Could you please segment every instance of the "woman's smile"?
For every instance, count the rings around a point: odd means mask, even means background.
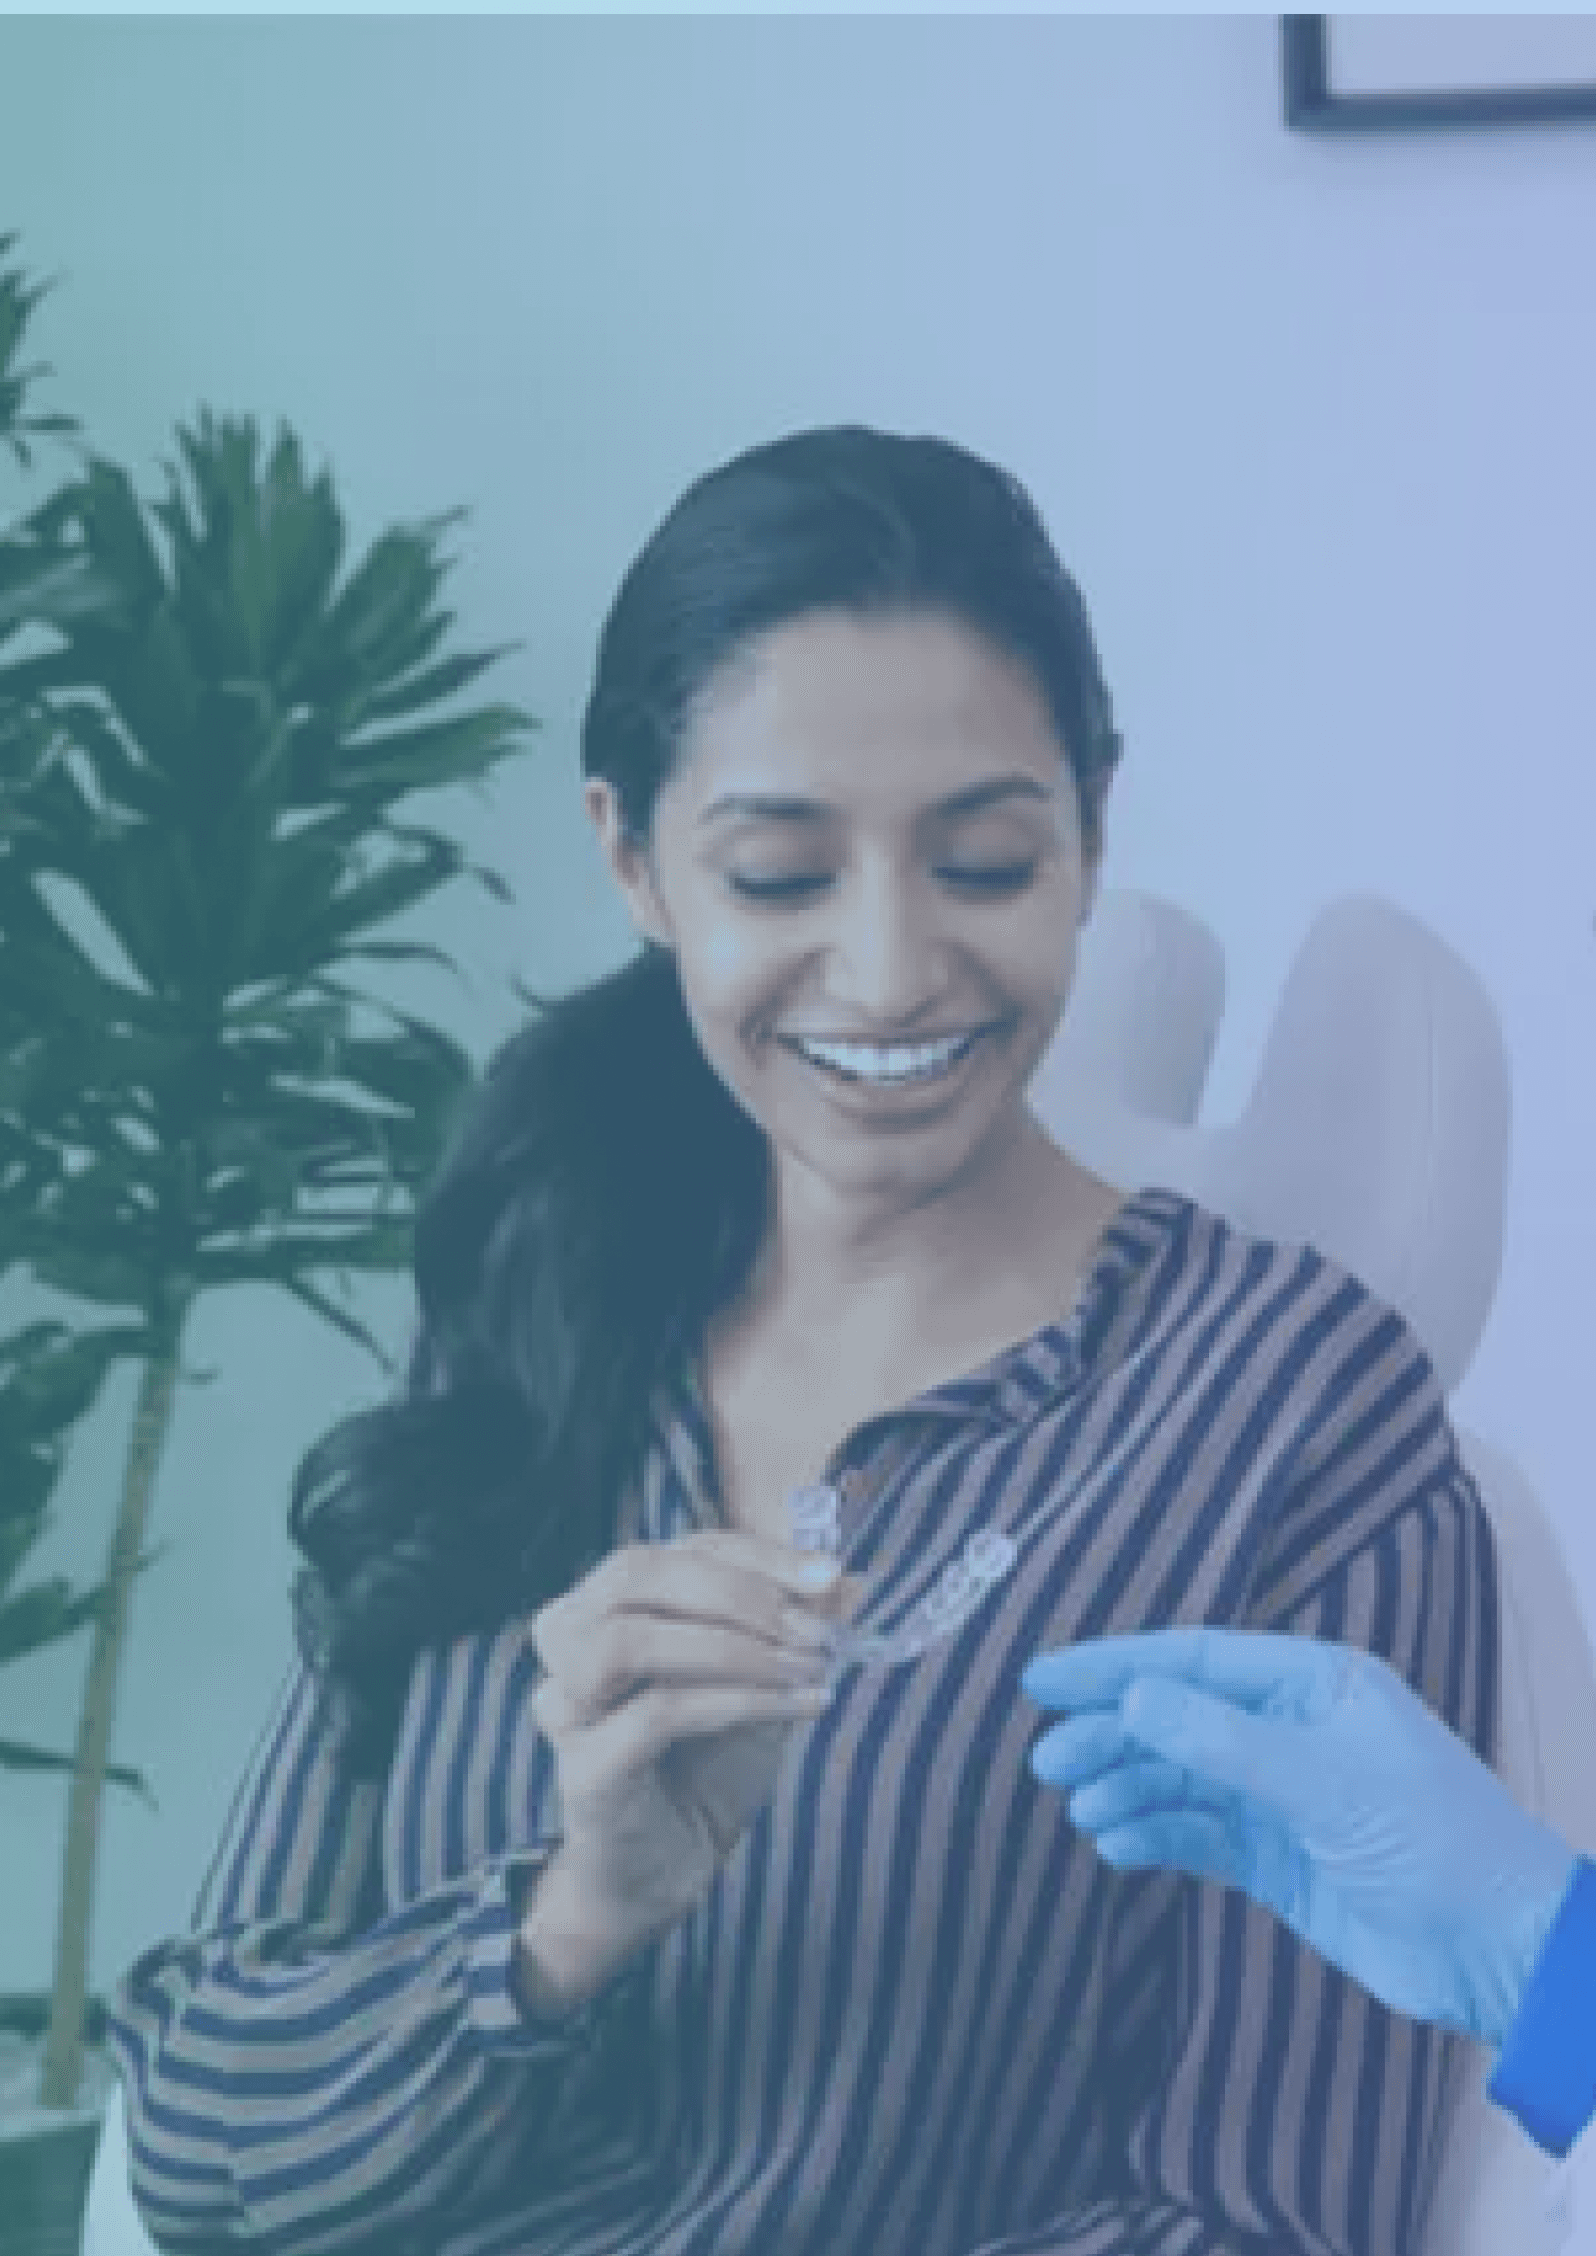
[[[781,1045],[832,1103],[851,1117],[915,1122],[937,1114],[962,1093],[978,1063],[989,1056],[992,1039],[1006,1032],[1006,1021],[976,1028],[957,1040],[885,1046],[822,1043],[801,1037],[778,1037]]]

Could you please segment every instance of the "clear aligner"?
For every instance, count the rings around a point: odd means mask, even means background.
[[[990,1528],[970,1534],[961,1555],[948,1564],[935,1587],[915,1608],[908,1622],[889,1633],[839,1626],[833,1658],[839,1667],[860,1662],[893,1663],[912,1659],[953,1634],[997,1582],[1008,1572],[1018,1551],[1013,1538]],[[792,1545],[800,1550],[836,1553],[840,1544],[840,1499],[835,1488],[824,1485],[797,1490],[789,1500],[789,1522]]]

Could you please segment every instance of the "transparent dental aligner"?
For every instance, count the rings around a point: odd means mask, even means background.
[[[833,1659],[839,1667],[858,1662],[892,1663],[911,1660],[952,1635],[1012,1565],[1018,1549],[1012,1537],[991,1529],[975,1531],[967,1539],[961,1556],[948,1563],[933,1590],[916,1605],[907,1622],[887,1633],[839,1625]],[[825,1485],[795,1490],[788,1505],[791,1540],[796,1549],[836,1553],[840,1544],[840,1498],[835,1488]]]

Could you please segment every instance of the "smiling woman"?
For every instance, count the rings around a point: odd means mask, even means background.
[[[1035,671],[980,629],[928,604],[857,612],[833,603],[761,632],[695,696],[679,762],[661,789],[645,832],[629,825],[615,784],[595,777],[586,797],[611,865],[644,938],[670,951],[703,1053],[765,1137],[774,1166],[764,1274],[783,1308],[858,1305],[871,1280],[900,1308],[967,1275],[970,1256],[1015,1257],[1038,1212],[1082,1211],[1098,1191],[1046,1138],[1023,1102],[1025,1090],[1061,1019],[1096,866],[1083,847],[1079,791]],[[915,1174],[938,1195],[933,1214],[912,1194]]]
[[[1259,1910],[1184,1876],[1108,1871],[1032,1773],[1023,1670],[1041,1648],[1198,1619],[1336,1639],[1380,1653],[1478,1748],[1492,1737],[1496,1626],[1489,1534],[1422,1350],[1396,1315],[1313,1250],[1259,1241],[1156,1185],[1125,1199],[1051,1142],[1027,1094],[1068,1002],[1119,744],[1081,597],[1015,480],[951,443],[844,427],[756,447],[690,487],[629,568],[603,629],[581,746],[589,817],[644,944],[635,962],[552,1006],[495,1057],[419,1217],[420,1331],[402,1399],[338,1426],[302,1465],[292,1508],[301,1655],[237,1797],[188,1934],[146,1952],[112,2000],[138,2202],[172,2245],[557,2256],[1408,2256],[1427,2194],[1454,2063],[1446,2040],[1340,1988]]]

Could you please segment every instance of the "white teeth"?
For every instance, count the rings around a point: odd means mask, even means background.
[[[882,1047],[871,1045],[824,1044],[800,1039],[797,1046],[811,1060],[855,1077],[888,1079],[913,1077],[936,1072],[950,1065],[970,1047],[976,1037],[973,1032],[934,1043],[911,1046]]]

